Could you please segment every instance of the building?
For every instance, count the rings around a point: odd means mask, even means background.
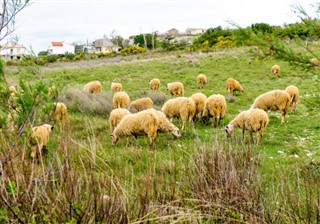
[[[199,28],[187,28],[186,31],[186,35],[196,35],[203,34],[206,30],[207,29]]]
[[[98,39],[94,41],[93,44],[95,48],[95,53],[102,53],[119,52],[121,49],[121,47],[119,47],[112,43],[110,40],[106,39]]]
[[[177,29],[173,28],[171,29],[166,32],[166,36],[175,37],[179,36],[179,31]]]
[[[51,46],[49,46],[48,50],[48,54],[58,54],[73,53],[74,55],[75,51],[75,46],[64,41],[60,42],[51,42]]]
[[[23,55],[27,55],[28,54],[27,49],[22,45],[24,44],[20,44],[13,42],[9,42],[7,43],[1,47],[0,54],[2,59],[5,60],[20,60]]]

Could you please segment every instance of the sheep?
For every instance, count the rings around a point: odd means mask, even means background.
[[[48,95],[51,96],[55,95],[56,93],[57,95],[57,90],[55,86],[54,85],[50,87],[49,87],[48,91]]]
[[[232,95],[235,91],[239,91],[242,95],[244,92],[244,90],[238,81],[232,78],[228,78],[226,81],[226,89],[228,93],[232,93]]]
[[[48,144],[49,140],[50,133],[52,132],[53,128],[54,127],[49,124],[45,124],[37,126],[36,126],[32,128],[32,132],[30,138],[29,137],[29,142],[31,145],[31,150],[30,157],[34,159],[38,151],[39,152],[41,156],[41,153],[42,149]]]
[[[119,123],[123,117],[129,114],[131,114],[129,110],[122,108],[115,108],[117,109],[113,109],[110,114],[109,120],[110,128],[110,133],[112,133],[115,128]]]
[[[173,97],[184,96],[184,85],[180,82],[174,82],[172,83],[167,83],[167,90],[169,91],[172,96]]]
[[[213,94],[207,98],[204,109],[202,114],[202,118],[203,122],[207,125],[209,121],[210,117],[215,117],[215,119],[212,124],[213,124],[213,127],[217,127],[217,125],[220,125],[220,120],[224,117],[226,109],[227,106],[225,97],[223,95],[219,94]]]
[[[255,99],[253,104],[250,108],[257,108],[262,109],[267,112],[270,110],[280,110],[282,111],[282,115],[281,124],[284,124],[285,120],[285,116],[287,112],[287,110],[291,100],[289,93],[288,93],[284,90],[272,90],[263,94],[262,94]]]
[[[160,80],[156,78],[155,78],[151,80],[150,79],[149,83],[151,90],[156,91],[160,89]]]
[[[111,84],[111,88],[112,92],[117,92],[122,91],[122,85],[123,84],[119,83],[112,82]]]
[[[320,66],[320,60],[316,58],[312,58],[311,60],[310,58],[310,63],[311,63],[316,66]]]
[[[204,109],[204,108],[207,98],[203,93],[196,93],[191,96],[191,97],[194,101],[196,106],[196,111],[194,116],[193,121],[197,121],[196,120],[199,113],[201,117]]]
[[[118,91],[120,92],[116,92],[113,97],[113,107],[116,108],[127,108],[129,106],[130,100],[129,96],[126,92],[122,91]]]
[[[207,83],[207,79],[206,75],[202,74],[199,74],[197,77],[197,83],[199,88],[201,88]]]
[[[176,97],[178,98],[171,99],[167,101],[166,102],[163,106],[161,110],[166,116],[170,118],[171,122],[174,117],[176,117],[181,118],[182,122],[182,125],[181,130],[183,130],[186,122],[187,121],[191,122],[193,120],[196,110],[196,106],[194,101],[192,98],[182,97]]]
[[[179,138],[181,137],[181,135],[178,128],[172,123],[168,120],[163,112],[156,110],[153,108],[146,110],[149,111],[154,112],[158,117],[159,124],[158,129],[158,133],[161,132],[159,133],[163,132],[170,133],[176,137]]]
[[[152,108],[154,104],[153,105],[153,101],[148,97],[144,97],[146,98],[141,98],[134,101],[130,103],[129,109],[131,113],[134,113],[151,108]]]
[[[292,110],[292,112],[295,112],[297,103],[298,102],[299,94],[299,90],[296,86],[292,85],[288,86],[285,90],[287,92],[288,92],[291,98]]]
[[[253,138],[252,133],[255,132],[257,140],[257,144],[261,144],[262,135],[265,130],[267,125],[269,121],[268,114],[264,110],[255,108],[257,109],[251,109],[243,111],[236,116],[225,128],[225,131],[228,137],[233,133],[235,127],[242,129],[242,139],[244,142],[244,133],[247,129],[250,133],[251,141],[253,144]]]
[[[115,146],[117,142],[120,137],[127,137],[127,141],[130,136],[134,136],[136,138],[140,135],[146,135],[149,137],[150,141],[150,146],[153,150],[154,148],[154,144],[156,139],[159,122],[156,114],[152,112],[144,110],[134,114],[129,114],[123,117],[117,126],[114,130],[111,135],[112,141],[112,145],[114,145]]]
[[[277,65],[273,65],[271,69],[272,74],[276,75],[277,76],[280,72],[280,66],[276,64]]]
[[[55,105],[54,114],[54,118],[55,122],[59,122],[60,124],[60,121],[63,126],[64,126],[67,118],[67,108],[65,104],[61,102],[56,102]]]
[[[98,81],[93,81],[88,83],[84,86],[83,91],[91,93],[100,93],[102,89],[102,86],[100,82]]]
[[[15,85],[14,87],[13,85],[9,87],[8,90],[11,96],[14,96],[17,91],[16,90]]]

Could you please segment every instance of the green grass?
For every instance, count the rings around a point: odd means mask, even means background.
[[[160,134],[157,139],[155,152],[149,149],[149,143],[146,137],[139,137],[139,148],[132,139],[129,147],[125,147],[126,139],[120,139],[116,147],[112,147],[107,114],[82,113],[78,111],[69,109],[69,137],[73,139],[73,150],[80,153],[86,153],[93,149],[97,156],[96,164],[98,168],[97,172],[102,175],[107,173],[118,177],[127,191],[139,191],[141,182],[146,181],[150,172],[156,174],[155,178],[159,184],[157,190],[164,193],[174,185],[179,189],[184,187],[178,184],[185,182],[188,177],[184,176],[189,162],[196,152],[202,147],[206,148],[219,147],[215,145],[217,140],[225,145],[230,145],[231,149],[241,150],[241,130],[235,129],[235,139],[227,139],[223,129],[240,111],[249,109],[255,98],[265,92],[275,89],[284,89],[289,85],[296,85],[300,91],[300,97],[295,114],[290,111],[286,117],[286,123],[281,125],[281,111],[275,111],[269,112],[270,121],[265,132],[260,146],[252,146],[253,153],[261,158],[258,169],[265,191],[265,201],[272,201],[276,196],[277,184],[282,173],[294,173],[298,170],[313,164],[318,173],[320,164],[320,110],[319,73],[317,69],[307,72],[292,67],[286,62],[269,58],[260,60],[251,55],[249,48],[241,48],[219,52],[207,53],[178,54],[172,58],[166,58],[148,61],[142,61],[88,68],[52,70],[41,72],[44,79],[57,86],[62,94],[72,88],[81,90],[85,83],[94,80],[99,80],[102,84],[104,92],[111,94],[110,86],[113,81],[122,83],[124,89],[133,101],[149,91],[148,81],[153,78],[159,78],[161,82],[161,91],[171,98],[166,89],[166,82],[181,81],[185,86],[185,96],[190,96],[194,93],[201,92],[208,96],[219,93],[227,96],[225,84],[226,79],[230,77],[237,79],[245,90],[243,95],[237,94],[232,102],[227,102],[226,114],[219,127],[205,126],[199,122],[193,125],[189,124],[179,140],[168,134]],[[199,73],[205,74],[209,81],[201,90],[197,88],[196,78]],[[272,76],[271,67],[275,64],[280,65],[281,71],[278,77]],[[55,131],[52,136],[55,142],[59,141],[64,135]],[[26,75],[26,81],[32,81],[32,75]],[[57,143],[51,143],[48,148],[55,148]],[[177,126],[181,127],[179,120],[173,120]],[[246,148],[250,137],[246,135]],[[157,109],[161,109],[161,105],[156,105]],[[12,81],[16,78],[9,75]]]

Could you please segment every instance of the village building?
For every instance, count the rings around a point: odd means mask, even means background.
[[[75,46],[64,41],[60,41],[62,42],[51,42],[51,46],[49,46],[48,50],[48,54],[58,54],[73,53],[74,55],[75,51]]]
[[[2,59],[6,61],[9,60],[19,60],[21,59],[23,55],[27,55],[28,54],[27,49],[22,45],[24,44],[20,44],[13,42],[9,42],[2,46],[1,45],[0,54]]]

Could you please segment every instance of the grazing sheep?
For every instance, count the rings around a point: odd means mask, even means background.
[[[291,99],[289,93],[283,90],[273,90],[262,94],[255,99],[253,104],[250,108],[257,108],[262,109],[267,112],[270,110],[281,110],[282,112],[282,116],[281,123],[282,125],[285,121],[285,116],[287,112],[288,107],[290,104]]]
[[[55,95],[56,93],[57,95],[57,90],[55,86],[50,86],[52,87],[49,87],[48,91],[48,95],[51,96]]]
[[[56,104],[55,102],[54,118],[55,122],[61,122],[61,123],[64,127],[67,117],[67,108],[65,104],[61,102],[57,102]]]
[[[207,79],[206,75],[202,74],[199,74],[197,77],[197,83],[199,88],[201,88],[207,83]]]
[[[220,125],[220,119],[222,119],[224,117],[226,109],[226,100],[224,96],[219,94],[214,94],[208,97],[202,114],[203,118],[202,117],[203,122],[207,125],[209,121],[210,117],[215,117],[215,119],[213,122],[213,126],[215,127],[218,125]]]
[[[153,101],[148,97],[144,97],[146,98],[141,98],[130,103],[129,109],[131,113],[134,113],[151,108],[152,108],[154,104],[153,105]]]
[[[163,132],[170,133],[176,137],[179,138],[181,137],[181,135],[178,128],[172,123],[168,120],[163,112],[155,110],[155,109],[152,108],[147,110],[148,111],[154,112],[158,117],[159,124],[158,128],[158,132]]]
[[[298,102],[299,94],[299,90],[296,86],[292,85],[288,86],[285,90],[290,95],[291,99],[292,108],[292,112],[295,112],[297,103]]]
[[[127,108],[129,106],[130,100],[129,96],[126,92],[122,91],[118,92],[116,92],[113,97],[113,107],[116,108]]]
[[[140,135],[146,135],[149,137],[150,141],[150,146],[153,150],[159,124],[158,117],[155,113],[148,111],[144,110],[146,111],[142,111],[135,114],[129,114],[123,117],[116,128],[114,130],[111,135],[112,139],[112,144],[115,145],[120,137],[127,137],[127,140],[130,136],[134,136],[136,138]]]
[[[9,92],[11,96],[14,96],[16,92],[17,92],[15,87],[14,86],[10,86],[8,89]]]
[[[171,99],[167,101],[166,102],[163,106],[161,110],[166,116],[170,118],[171,122],[174,117],[182,118],[181,119],[183,123],[182,124],[181,130],[183,130],[185,125],[186,121],[192,122],[194,115],[196,111],[196,106],[194,101],[192,98],[182,97],[176,97],[178,98]]]
[[[120,83],[116,83],[112,82],[111,84],[111,88],[112,92],[117,92],[122,91],[122,84]]]
[[[196,106],[196,111],[193,119],[194,121],[198,118],[197,117],[199,113],[201,117],[204,109],[204,108],[207,98],[203,93],[196,93],[191,96],[191,97],[194,101]]]
[[[171,83],[168,83],[167,85],[167,89],[170,93],[172,96],[173,97],[184,96],[184,85],[180,82],[175,82]]]
[[[272,74],[277,75],[279,74],[280,70],[280,66],[278,65],[273,65],[271,69]]]
[[[156,91],[160,89],[160,80],[156,78],[153,79],[149,81],[150,88],[154,91]]]
[[[110,114],[109,120],[110,128],[110,133],[112,133],[115,128],[119,123],[123,117],[129,114],[131,114],[129,110],[122,108],[115,108],[117,109],[113,109]]]
[[[100,93],[102,89],[102,86],[100,82],[98,81],[94,81],[87,83],[84,87],[83,91],[91,93]]]
[[[251,141],[253,144],[253,138],[252,133],[255,132],[256,134],[257,140],[257,144],[261,144],[262,134],[264,132],[269,121],[268,115],[264,110],[260,109],[248,109],[250,110],[243,111],[236,116],[225,128],[225,131],[228,137],[233,133],[235,127],[242,129],[242,139],[244,142],[244,133],[247,129],[250,133]]]
[[[232,95],[235,91],[239,91],[242,95],[244,92],[244,90],[238,81],[232,78],[228,78],[226,81],[226,88],[228,93],[232,93]]]
[[[29,141],[31,145],[31,152],[30,154],[31,158],[35,158],[35,157],[38,151],[41,155],[42,148],[46,146],[49,141],[49,136],[53,128],[54,127],[48,124],[44,124],[32,128],[32,133],[29,139]]]

